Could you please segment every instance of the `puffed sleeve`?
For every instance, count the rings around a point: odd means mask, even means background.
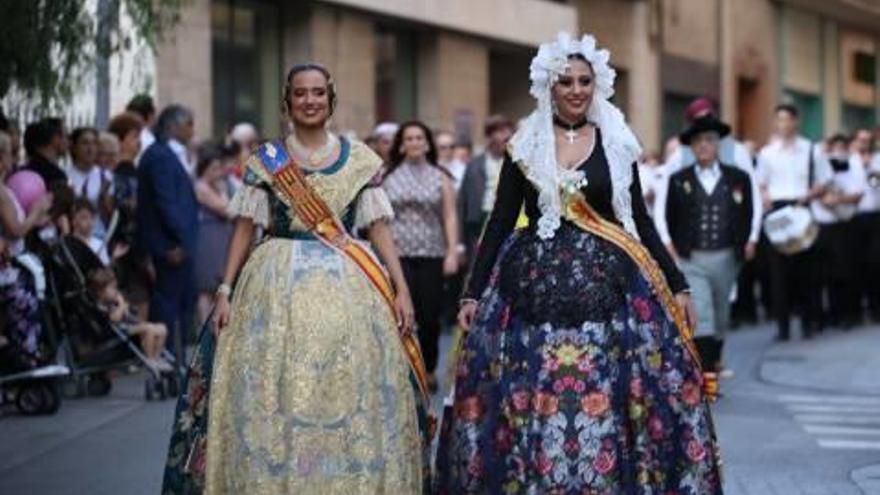
[[[393,208],[387,195],[382,187],[368,186],[362,190],[358,197],[355,207],[355,212],[354,231],[357,232],[368,228],[374,223],[378,221],[392,221],[394,218]]]
[[[268,228],[270,221],[270,211],[268,194],[266,190],[262,188],[245,184],[235,193],[227,208],[230,218],[242,217],[249,218],[256,224],[264,228]]]
[[[256,224],[264,228],[268,228],[271,220],[268,184],[271,178],[264,175],[256,162],[257,158],[253,155],[247,162],[242,180],[243,184],[235,193],[227,208],[228,215],[233,218],[240,217],[250,218]]]

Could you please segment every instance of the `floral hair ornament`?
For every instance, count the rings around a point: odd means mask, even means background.
[[[553,117],[552,87],[569,68],[573,57],[583,57],[590,65],[594,74],[595,90],[586,116],[599,130],[612,181],[612,204],[615,215],[628,233],[639,238],[633,218],[630,186],[633,180],[632,165],[641,153],[641,147],[619,109],[608,100],[614,95],[615,70],[609,65],[610,53],[604,49],[599,49],[593,36],[585,35],[579,40],[562,31],[555,40],[541,45],[530,66],[531,94],[537,101],[536,109],[525,119],[511,140],[511,157],[523,168],[526,176],[539,192],[538,203],[541,213],[538,223],[538,233],[541,238],[548,239],[553,237],[561,222],[561,201],[560,188],[566,173],[559,168],[556,156]]]

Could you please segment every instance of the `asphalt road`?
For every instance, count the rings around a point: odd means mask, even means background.
[[[746,328],[732,334],[726,352],[727,365],[735,371],[735,377],[722,382],[723,397],[714,407],[725,464],[725,493],[729,495],[837,495],[880,494],[880,328],[864,328],[846,334],[834,333],[806,342],[774,344],[769,327]],[[57,416],[27,419],[8,411],[0,415],[0,494],[7,495],[121,495],[158,494],[174,402],[144,402],[141,376],[119,377],[109,398],[66,400]]]

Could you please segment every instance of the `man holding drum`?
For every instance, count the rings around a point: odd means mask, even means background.
[[[777,238],[786,237],[785,242],[776,242],[770,256],[770,274],[773,311],[778,327],[777,339],[783,341],[790,339],[790,320],[793,310],[793,301],[799,302],[803,337],[810,338],[821,329],[821,294],[820,261],[817,257],[817,251],[811,242],[815,241],[817,226],[809,217],[805,223],[804,218],[811,216],[807,205],[824,194],[826,185],[832,175],[829,164],[821,152],[807,139],[799,135],[799,114],[795,106],[782,104],[775,109],[775,134],[759,154],[756,175],[765,209],[769,213],[765,219],[765,232],[772,242]],[[779,236],[779,230],[787,230],[784,236]]]

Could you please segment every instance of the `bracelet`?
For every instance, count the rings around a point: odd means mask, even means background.
[[[229,284],[223,283],[217,288],[216,293],[217,295],[221,295],[227,297],[231,294],[231,288]]]
[[[464,298],[459,300],[459,308],[465,307],[463,306],[473,303],[473,304],[477,304],[480,302],[476,299],[470,298]]]

